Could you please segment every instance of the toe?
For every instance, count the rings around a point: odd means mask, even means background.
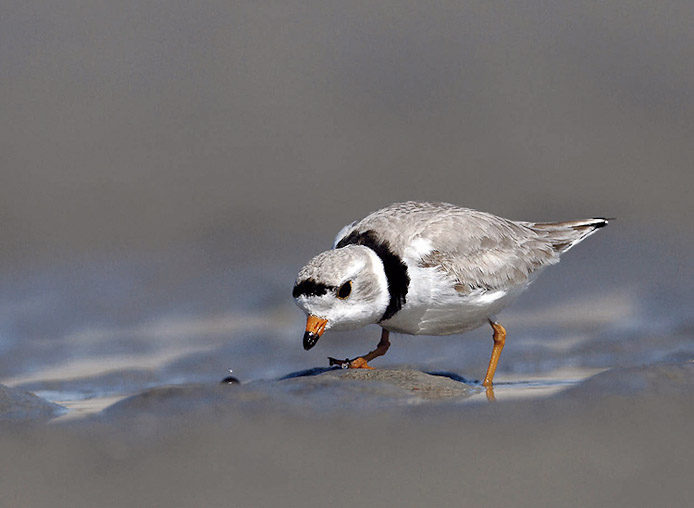
[[[356,358],[350,362],[349,368],[357,368],[372,369],[373,371],[373,367],[369,366],[367,362],[364,358],[360,357]]]

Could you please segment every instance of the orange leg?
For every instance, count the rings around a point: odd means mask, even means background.
[[[389,336],[389,331],[383,328],[380,340],[376,348],[367,354],[352,360],[337,360],[333,358],[329,358],[330,366],[338,365],[344,368],[360,368],[373,369],[373,367],[369,366],[367,362],[385,354],[390,347]]]
[[[486,374],[483,382],[483,386],[488,387],[492,386],[493,379],[498,363],[499,359],[505,343],[506,331],[499,323],[492,322],[490,319],[490,324],[494,331],[493,339],[494,343],[490,360]],[[492,396],[493,398],[493,391]]]
[[[486,387],[486,392],[485,390],[486,397],[489,402],[495,402],[496,400],[493,385],[490,385]]]

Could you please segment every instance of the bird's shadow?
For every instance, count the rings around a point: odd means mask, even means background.
[[[284,380],[303,377],[309,377],[319,375],[326,372],[331,371],[338,370],[342,370],[341,367],[335,366],[330,367],[316,367],[293,372],[285,375],[279,378],[279,380]]]

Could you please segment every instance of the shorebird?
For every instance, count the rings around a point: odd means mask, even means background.
[[[493,330],[493,348],[483,385],[491,387],[507,333],[497,318],[497,314],[516,299],[544,268],[558,262],[559,256],[609,222],[605,218],[543,223],[513,221],[490,214],[449,204],[410,201],[390,205],[346,226],[338,233],[332,249],[318,254],[300,270],[293,288],[293,296],[297,304],[308,315],[303,344],[306,350],[311,349],[326,330],[356,329],[369,324],[378,324],[383,330],[376,350],[350,360],[329,359],[331,364],[349,368],[371,368],[368,362],[386,353],[390,346],[389,331],[415,335],[445,335],[462,333],[489,323]]]

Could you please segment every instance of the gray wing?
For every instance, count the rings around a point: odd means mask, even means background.
[[[391,251],[401,257],[407,256],[406,250],[414,240],[422,239],[431,245],[431,250],[422,254],[416,262],[421,266],[442,270],[454,279],[457,291],[468,292],[480,289],[500,289],[527,282],[531,273],[544,266],[558,262],[558,253],[550,241],[532,228],[532,224],[515,222],[486,213],[443,203],[429,203],[407,202],[392,205],[371,214],[362,220],[342,230],[342,239],[353,233],[373,232],[380,241],[387,243]]]

